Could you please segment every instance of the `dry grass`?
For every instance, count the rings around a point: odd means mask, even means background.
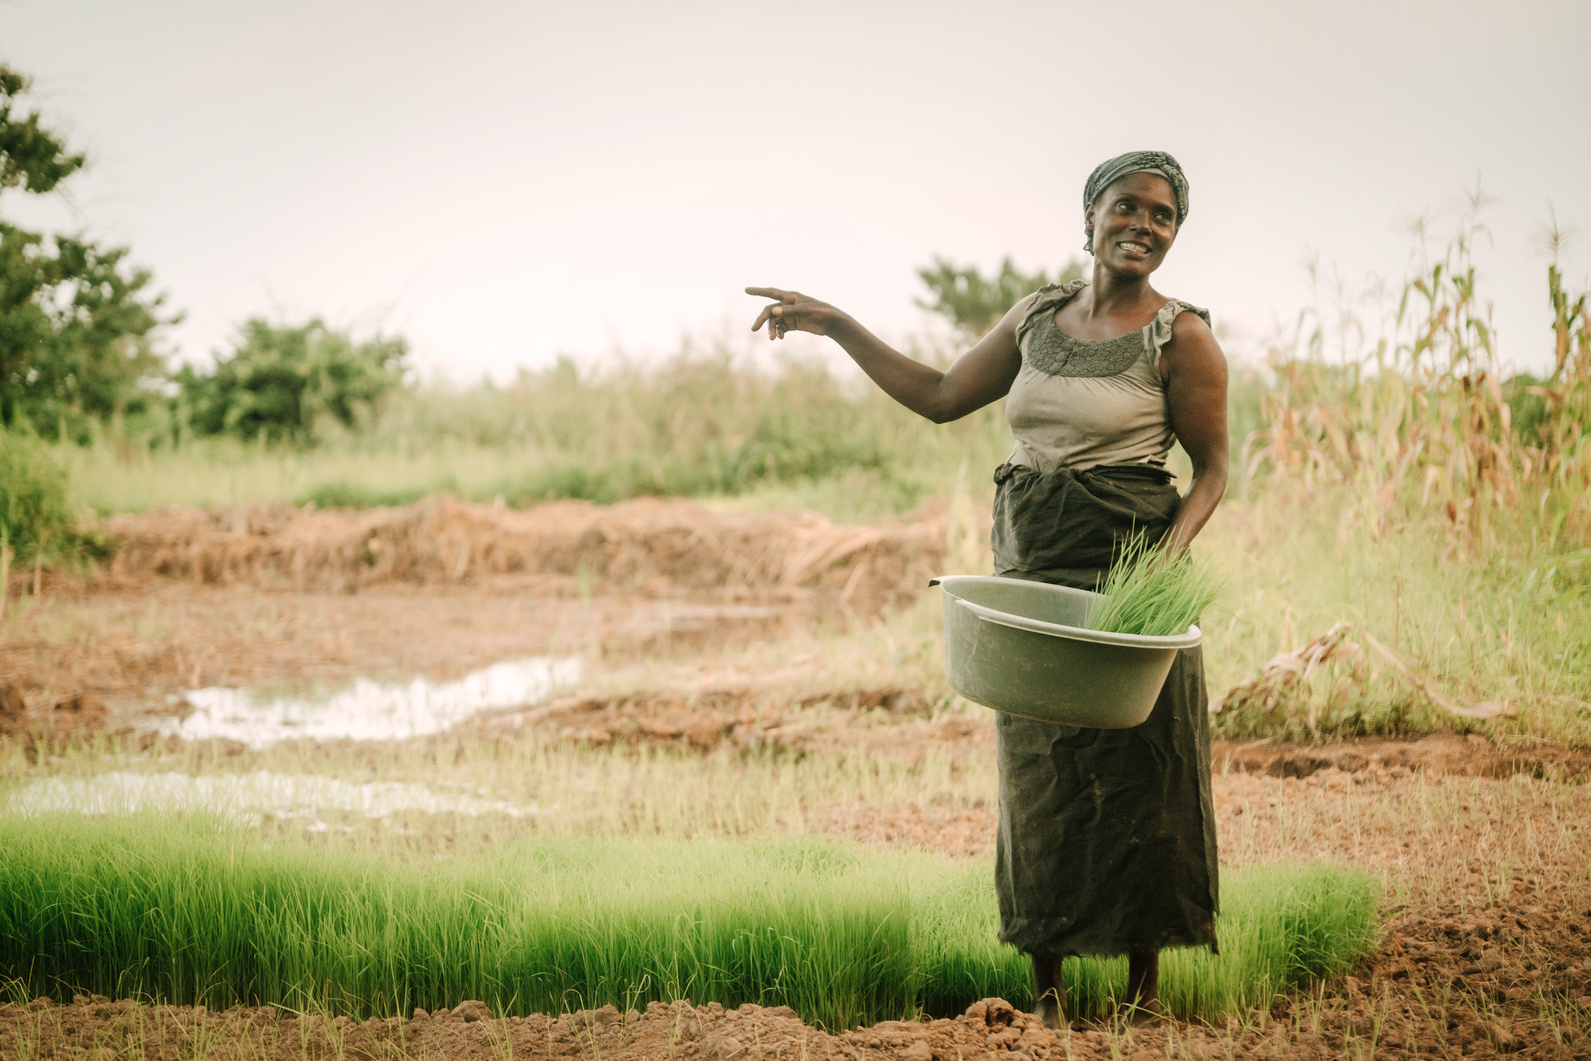
[[[693,592],[783,602],[817,594],[869,613],[902,601],[934,574],[945,547],[946,519],[932,508],[880,527],[841,526],[813,513],[718,514],[694,502],[640,499],[606,507],[583,502],[554,502],[521,511],[441,497],[395,509],[313,511],[280,507],[218,510],[171,509],[114,517],[106,525],[120,544],[104,575],[112,584],[154,576],[299,591],[351,591],[384,583],[489,585],[494,579],[518,575],[558,575],[587,595],[598,581],[608,590],[652,596]]]
[[[1448,729],[1519,735],[1578,744],[1591,743],[1591,594],[1591,552],[1542,543],[1535,522],[1525,512],[1483,549],[1467,536],[1426,520],[1401,522],[1369,542],[1354,524],[1351,493],[1339,486],[1313,493],[1278,486],[1263,498],[1227,503],[1200,542],[1227,578],[1226,592],[1202,623],[1212,696],[1230,689],[1216,723],[1225,736],[1272,736],[1289,739]]]

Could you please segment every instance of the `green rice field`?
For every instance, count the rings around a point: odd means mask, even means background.
[[[680,998],[790,1006],[806,1019],[836,1028],[914,1015],[953,1015],[984,996],[1031,1004],[1031,976],[1026,957],[998,942],[989,864],[809,839],[734,841],[648,839],[521,842],[465,858],[402,861],[371,850],[330,858],[309,843],[263,845],[256,834],[211,819],[87,818],[76,816],[0,819],[0,973],[36,994],[98,993],[224,1008],[239,1000],[360,1016],[401,1014],[478,997],[500,1013],[555,1012],[610,1003],[623,1008]],[[1214,1018],[1347,968],[1375,944],[1378,890],[1367,875],[1327,866],[1297,864],[1233,871],[1224,882],[1220,957],[1189,951],[1168,953],[1162,976],[1163,1002],[1179,1016]],[[1125,961],[1084,959],[1067,963],[1079,1013],[1101,1012],[1125,987]]]

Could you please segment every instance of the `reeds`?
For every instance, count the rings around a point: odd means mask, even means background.
[[[0,974],[41,993],[93,992],[223,1008],[239,1001],[364,1015],[396,1015],[480,998],[499,1013],[556,1012],[611,1003],[623,1009],[678,999],[785,1006],[832,1029],[920,1014],[954,1015],[981,997],[1002,996],[1021,1006],[1032,1002],[1028,960],[998,942],[988,864],[818,841],[559,840],[424,863],[290,843],[267,850],[256,835],[202,819],[0,818]],[[1162,997],[1177,1015],[1213,1018],[1349,966],[1375,942],[1377,890],[1365,874],[1315,864],[1227,873],[1220,926],[1222,954],[1170,953],[1162,975]],[[1069,962],[1067,974],[1079,1015],[1099,1013],[1125,989],[1122,962]]]
[[[1219,582],[1207,565],[1188,554],[1171,556],[1140,532],[1124,541],[1099,591],[1103,598],[1094,603],[1088,621],[1091,628],[1106,632],[1154,636],[1183,635],[1194,624],[1219,593]]]

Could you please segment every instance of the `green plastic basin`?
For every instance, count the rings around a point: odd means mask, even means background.
[[[962,697],[990,708],[1033,719],[1086,728],[1124,729],[1139,725],[1148,718],[1178,650],[1198,646],[1202,633],[1193,625],[1182,635],[1160,637],[1102,632],[1088,628],[1089,613],[1099,594],[1045,583],[990,576],[942,576],[929,582],[943,592],[946,672],[950,684]]]

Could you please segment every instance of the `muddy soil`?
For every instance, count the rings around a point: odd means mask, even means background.
[[[611,665],[642,657],[670,655],[752,638],[778,637],[794,619],[793,606],[767,606],[700,599],[652,599],[598,594],[584,599],[396,588],[351,595],[285,593],[159,581],[139,591],[48,593],[24,609],[0,647],[0,715],[44,729],[80,729],[75,721],[52,713],[55,706],[79,696],[103,704],[99,726],[132,727],[144,716],[182,711],[180,697],[186,690],[214,685],[304,690],[318,684],[331,687],[359,678],[407,680],[417,676],[445,682],[502,660],[541,655],[592,655]]]
[[[1124,1033],[1103,1028],[1061,1032],[1048,1031],[998,998],[975,1003],[963,1017],[920,1022],[890,1021],[836,1035],[804,1024],[789,1008],[748,1005],[727,1012],[721,1005],[650,1004],[644,1012],[607,1007],[557,1016],[495,1017],[482,1002],[466,1001],[450,1011],[360,1022],[286,1016],[271,1010],[238,1008],[218,1013],[187,1007],[146,1007],[94,997],[80,997],[67,1007],[46,1002],[0,1007],[0,1047],[32,1056],[68,1056],[113,1042],[137,1042],[140,1056],[154,1060],[218,1056],[247,1056],[279,1061],[330,1058],[424,1057],[492,1061],[508,1056],[608,1059],[814,1059],[895,1058],[904,1061],[944,1061],[999,1056],[1013,1061],[1118,1057],[1123,1047],[1161,1057],[1172,1042],[1184,1057],[1222,1056],[1220,1035],[1204,1029],[1145,1029]]]
[[[277,507],[160,510],[108,520],[116,550],[100,569],[81,575],[14,572],[3,592],[14,613],[0,645],[0,723],[29,712],[42,728],[82,728],[78,719],[52,711],[74,697],[92,699],[93,713],[121,717],[203,685],[294,686],[369,678],[452,680],[477,667],[525,655],[584,653],[610,662],[781,636],[795,622],[845,625],[913,600],[937,570],[946,538],[942,503],[877,527],[840,526],[812,513],[725,514],[689,501],[642,499],[611,506],[564,501],[516,511],[440,497],[402,508],[328,512]]]
[[[154,579],[134,591],[79,586],[31,599],[0,644],[0,731],[133,732],[156,717],[185,712],[184,691],[212,684],[309,692],[360,678],[445,681],[508,658],[581,653],[607,670],[645,659],[694,658],[706,649],[735,665],[738,646],[774,642],[812,624],[812,615],[797,603],[729,603],[707,594],[660,599],[615,592],[568,597],[468,588],[384,586],[351,594],[281,592]],[[724,745],[796,752],[905,751],[941,741],[984,743],[993,737],[984,717],[944,711],[943,691],[884,684],[834,687],[742,663],[750,673],[724,685],[705,677],[687,686],[652,688],[622,694],[586,693],[477,720],[480,733],[528,732],[543,740],[619,746],[644,744],[703,751]],[[1293,746],[1266,740],[1216,743],[1215,768],[1301,778],[1328,767],[1350,772],[1396,767],[1501,778],[1519,772],[1561,779],[1591,776],[1591,751],[1535,742],[1496,746],[1480,738],[1446,735],[1415,741],[1374,739]]]
[[[934,742],[993,746],[992,715],[940,711],[944,703],[921,691],[897,686],[772,697],[755,690],[710,690],[685,693],[654,692],[616,697],[572,696],[524,711],[511,711],[477,721],[476,729],[487,733],[528,729],[551,741],[577,741],[599,745],[650,745],[705,750],[724,745],[802,752],[889,752],[910,756]],[[1215,741],[1212,750],[1213,770],[1303,779],[1327,768],[1347,773],[1402,771],[1499,778],[1520,774],[1567,781],[1591,776],[1591,750],[1540,742],[1499,745],[1481,736],[1441,733],[1403,739],[1370,738],[1332,742]]]
[[[1278,1004],[1273,1010],[1219,1027],[1165,1023],[1137,1028],[1111,1022],[1053,1031],[1001,999],[980,1000],[955,1020],[888,1021],[836,1034],[804,1024],[789,1008],[650,1003],[644,1012],[608,1006],[556,1016],[500,1017],[473,999],[432,1014],[418,1008],[410,1018],[332,1019],[243,1006],[216,1013],[200,1007],[149,1006],[82,995],[65,1007],[43,1000],[0,1007],[0,1048],[7,1056],[62,1057],[137,1056],[151,1061],[243,1057],[275,1061],[310,1059],[450,1058],[459,1061],[498,1061],[504,1057],[573,1058],[613,1061],[791,1059],[877,1059],[881,1061],[1024,1061],[1183,1058],[1493,1057],[1584,1058],[1591,1043],[1572,1026],[1556,1032],[1514,1025],[1495,1011],[1483,1016],[1465,1004],[1428,1006],[1412,1018],[1389,1004],[1390,996],[1374,999],[1359,980],[1349,979],[1345,1000]]]
[[[1306,778],[1322,770],[1335,769],[1348,773],[1399,769],[1453,775],[1499,778],[1520,774],[1565,781],[1591,777],[1591,749],[1570,747],[1542,741],[1496,744],[1481,736],[1445,733],[1401,740],[1370,738],[1348,741],[1304,743],[1275,742],[1268,739],[1248,741],[1216,741],[1213,751],[1213,769],[1264,774],[1271,777]]]

